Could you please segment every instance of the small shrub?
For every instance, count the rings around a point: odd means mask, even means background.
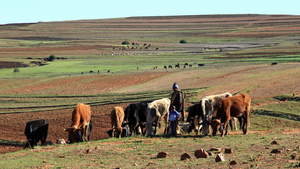
[[[187,43],[187,41],[185,40],[180,40],[179,44],[180,43]]]
[[[50,55],[48,59],[50,61],[52,61],[56,59],[56,56],[54,55]]]
[[[126,40],[127,41],[123,41],[122,44],[123,45],[129,45],[130,43]]]
[[[21,71],[17,68],[14,69],[14,74],[15,72],[19,72]]]

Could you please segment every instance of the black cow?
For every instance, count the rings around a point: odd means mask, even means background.
[[[205,62],[204,64],[198,64],[198,68],[200,66],[205,66]]]
[[[127,106],[124,112],[125,113],[124,122],[123,124],[128,127],[131,135],[136,135],[141,134],[139,130],[139,126],[142,131],[142,134],[143,132],[145,127],[146,117],[145,112],[147,108],[147,103],[153,102],[151,101],[145,101],[143,102],[139,102],[133,103]]]
[[[273,63],[270,64],[272,65],[277,65],[277,62],[273,62]]]
[[[167,67],[172,68],[172,66],[170,65]]]
[[[187,66],[190,64],[186,63],[183,65]]]
[[[164,69],[167,69],[167,66],[164,66]]]
[[[180,67],[179,63],[175,65],[175,69],[176,67],[180,68]]]
[[[42,119],[38,119],[40,120],[31,121],[27,122],[25,130],[25,134],[27,137],[27,142],[25,146],[25,148],[29,147],[34,148],[34,145],[35,147],[40,140],[42,145],[44,145],[46,142],[46,140],[48,132],[48,128],[49,124],[46,120]]]
[[[187,121],[190,124],[188,129],[187,132],[189,133],[194,129],[197,135],[198,135],[198,133],[201,127],[199,126],[202,126],[203,110],[202,111],[201,100],[200,103],[194,105],[190,107],[189,106],[188,112],[189,112],[186,123]],[[194,123],[196,122],[197,124]]]
[[[69,137],[68,136],[69,140],[69,143],[73,143],[77,142],[75,143],[79,142],[83,142],[80,132],[80,130],[76,130],[78,131],[73,132],[69,132]],[[90,138],[90,134],[92,130],[92,119],[89,124],[87,138],[88,142]],[[84,131],[83,134],[84,135],[85,135]],[[71,133],[71,136],[70,134]]]

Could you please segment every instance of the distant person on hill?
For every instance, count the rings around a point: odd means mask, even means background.
[[[170,110],[168,121],[170,122],[169,125],[170,123],[171,134],[174,136],[178,135],[177,134],[176,130],[178,121],[178,119],[180,116],[180,114],[175,110],[175,106],[173,105],[169,107],[171,107],[171,112]]]
[[[184,101],[183,94],[180,90],[178,84],[175,82],[172,87],[173,91],[173,93],[171,95],[171,105],[174,105],[176,110],[176,111],[181,113],[182,121],[183,122],[185,118],[184,111],[184,103],[183,105]]]

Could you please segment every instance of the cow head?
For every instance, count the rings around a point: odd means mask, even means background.
[[[127,137],[129,133],[129,126],[128,125],[124,125],[126,126],[122,127],[122,132],[121,137]]]
[[[182,131],[185,133],[189,133],[188,130],[189,132],[189,128],[191,124],[189,122],[185,122],[179,125],[180,126],[181,126]]]
[[[213,119],[211,122],[211,126],[213,130],[212,135],[215,136],[217,132],[218,131],[222,132],[223,128],[223,123],[219,122],[221,121],[217,119]]]
[[[148,136],[152,135],[152,125],[153,117],[155,117],[156,113],[156,109],[152,108],[149,107],[149,103],[146,110],[146,122],[147,120],[146,125],[146,133]]]
[[[83,130],[83,128],[79,128],[79,129],[74,127],[70,127],[65,129],[64,130],[68,132],[69,132],[69,139],[70,143],[77,142],[82,142],[83,140],[81,138],[81,134],[80,134]]]
[[[69,132],[69,141],[70,143],[79,142],[83,142],[82,138],[82,134],[85,135],[84,130],[83,128],[77,128],[74,126],[70,126],[72,127],[69,127],[65,129],[64,130],[68,132]],[[87,140],[89,140],[89,137],[92,130],[92,121],[90,121],[88,127],[87,136],[88,136]],[[80,127],[82,126],[81,124]]]

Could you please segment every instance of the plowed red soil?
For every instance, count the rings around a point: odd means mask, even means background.
[[[52,141],[50,142],[56,143],[57,139],[63,139],[68,140],[68,133],[63,130],[65,128],[71,126],[71,119],[72,109],[66,109],[62,110],[47,111],[41,112],[27,113],[9,114],[1,115],[0,122],[0,132],[1,130],[0,140],[12,140],[16,141],[25,142],[26,138],[24,132],[27,121],[30,121],[34,119],[44,119],[49,122],[49,125],[47,141]],[[124,108],[129,104],[127,103],[117,105],[113,104],[109,105],[95,106],[91,107],[92,117],[93,129],[91,133],[90,140],[96,140],[108,138],[106,131],[111,130],[110,117],[110,113],[114,106],[120,106]],[[19,146],[13,143],[11,144],[0,144],[0,154],[17,151],[23,149],[23,146]]]

